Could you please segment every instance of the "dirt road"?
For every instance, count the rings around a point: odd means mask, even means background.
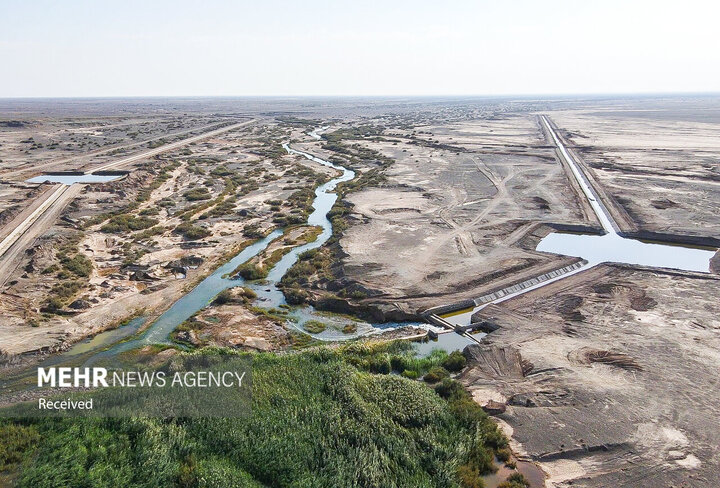
[[[257,119],[252,119],[247,121],[234,124],[227,126],[169,144],[125,158],[93,168],[88,173],[95,173],[101,171],[105,171],[123,166],[136,161],[154,156],[183,146],[189,144],[221,134],[254,123]]]
[[[58,185],[52,193],[44,193],[40,199],[32,203],[29,207],[34,208],[30,213],[22,212],[24,218],[12,220],[0,233],[6,237],[0,242],[0,286],[6,283],[17,265],[23,252],[31,245],[33,241],[50,227],[59,216],[62,210],[81,190],[83,185],[79,184],[69,185]],[[93,168],[90,173],[117,168],[168,151],[254,123],[255,119],[233,124],[194,136],[144,152]]]
[[[17,225],[0,243],[0,286],[4,285],[11,277],[22,257],[25,250],[29,248],[37,237],[41,235],[52,226],[65,206],[77,196],[82,189],[82,185],[58,185],[56,189],[50,192],[46,192],[41,198],[45,197],[39,204],[34,205],[35,209],[18,224],[14,221],[9,225]]]

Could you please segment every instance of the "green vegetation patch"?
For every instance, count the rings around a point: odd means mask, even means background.
[[[113,233],[118,234],[147,229],[158,224],[158,220],[143,216],[136,216],[129,214],[121,214],[110,217],[109,221],[101,227],[100,231],[107,233]]]
[[[505,481],[499,485],[498,484],[498,488],[528,488],[530,485],[529,481],[520,473],[513,473]]]
[[[41,308],[41,311],[51,313],[55,313],[61,310],[70,300],[77,293],[83,288],[83,283],[76,280],[69,280],[57,283],[52,287],[44,304]]]
[[[33,445],[37,443],[39,437],[34,427],[12,424],[0,424],[0,472],[4,471],[14,464],[23,460],[28,452],[31,450]]]
[[[212,197],[207,187],[198,187],[187,191],[182,194],[189,201],[209,200]]]
[[[327,327],[325,323],[315,320],[310,320],[302,324],[303,329],[310,333],[315,333],[315,334],[323,332]]]
[[[253,354],[253,388],[252,411],[248,417],[222,419],[212,418],[155,419],[143,418],[35,419],[9,426],[38,432],[29,442],[21,443],[6,435],[0,435],[0,446],[14,459],[25,458],[17,476],[17,486],[37,488],[66,486],[183,487],[260,487],[433,487],[482,486],[479,476],[492,470],[493,451],[506,446],[507,441],[463,388],[451,380],[439,391],[398,375],[372,374],[350,362],[350,358],[380,359],[394,348],[368,347],[352,350],[322,348],[289,355]],[[33,447],[32,456],[22,454]]]
[[[190,240],[198,240],[206,237],[212,234],[206,229],[202,227],[196,226],[189,222],[184,222],[175,227],[173,232],[182,235],[185,239]]]
[[[247,280],[256,280],[265,278],[268,274],[268,270],[264,266],[253,263],[248,262],[241,265],[235,270],[234,274],[238,274],[242,277]]]
[[[65,257],[61,258],[61,263],[66,270],[80,277],[89,277],[93,268],[92,262],[84,254],[77,254],[71,258]]]

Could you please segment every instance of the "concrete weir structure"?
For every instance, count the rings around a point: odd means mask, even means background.
[[[646,267],[671,268],[694,272],[706,273],[711,271],[710,264],[717,250],[672,246],[662,243],[650,243],[624,237],[620,234],[620,228],[579,164],[573,157],[553,128],[548,118],[544,114],[540,118],[542,125],[554,143],[561,161],[581,191],[605,235],[579,235],[575,233],[566,234],[559,232],[552,233],[541,240],[537,247],[538,251],[578,257],[580,261],[484,295],[474,299],[452,304],[435,307],[424,311],[423,316],[431,323],[465,333],[472,324],[472,315],[490,304],[497,304],[589,269],[604,262],[613,262]],[[438,316],[445,314],[444,319]]]

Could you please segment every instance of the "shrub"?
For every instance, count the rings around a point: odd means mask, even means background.
[[[322,322],[315,320],[310,320],[302,324],[302,326],[307,332],[312,333],[320,333],[326,329],[326,325]]]
[[[441,363],[442,367],[451,372],[456,372],[461,371],[465,367],[466,363],[466,358],[460,351],[454,351]]]
[[[457,485],[478,488],[480,476],[490,471],[485,461],[492,455],[484,440],[496,427],[486,416],[467,426],[452,413],[453,400],[445,401],[424,385],[393,375],[373,375],[354,367],[348,359],[382,357],[408,350],[404,344],[391,343],[378,345],[360,344],[282,355],[264,353],[248,355],[253,361],[252,409],[247,415],[224,418],[185,418],[181,419],[127,418],[29,419],[13,423],[36,429],[39,438],[32,453],[19,454],[25,462],[14,484],[20,488],[51,486],[121,486],[128,487],[192,485],[200,488],[213,486],[257,488],[269,485],[275,486],[452,487]],[[227,349],[187,353],[200,361],[210,354],[238,354]],[[12,446],[12,436],[0,431],[0,451]],[[294,334],[305,346],[314,343],[307,335]]]
[[[265,278],[268,274],[268,270],[263,266],[256,264],[247,262],[241,265],[237,269],[237,273],[242,277],[247,280],[256,280]]]
[[[299,288],[293,287],[282,289],[285,296],[286,302],[292,305],[297,305],[305,303],[308,297],[307,293]]]
[[[45,303],[43,307],[41,307],[41,312],[55,313],[61,310],[64,306],[64,301],[57,297],[50,297]]]
[[[173,232],[182,235],[185,239],[190,240],[198,240],[208,236],[212,233],[206,229],[202,227],[196,226],[188,222],[183,222],[176,227]]]
[[[449,376],[448,371],[441,367],[434,367],[424,376],[424,380],[428,383],[436,383]]]
[[[389,359],[386,357],[381,356],[372,358],[369,362],[369,370],[371,373],[382,374],[389,374],[391,371],[391,367]]]
[[[458,477],[462,488],[484,488],[484,484],[480,473],[478,469],[473,467],[468,464],[464,464],[458,467]]]
[[[229,303],[233,300],[232,292],[228,289],[224,289],[226,290],[221,291],[215,298],[213,302],[214,304],[221,305]]]
[[[440,383],[435,386],[435,390],[438,395],[446,399],[456,398],[460,398],[464,392],[464,388],[459,382],[449,378],[444,378],[441,383]]]
[[[505,448],[498,449],[496,452],[496,456],[500,462],[507,463],[510,459],[512,454],[509,448],[505,447]]]
[[[498,484],[498,488],[528,488],[530,485],[529,481],[520,473],[513,473],[505,481],[499,485]]]
[[[14,464],[22,460],[25,454],[38,439],[37,433],[34,427],[27,427],[20,425],[9,424],[7,425],[0,425],[0,439],[3,439],[0,443],[0,473],[9,465]]]
[[[206,187],[198,187],[187,191],[182,195],[189,201],[194,201],[207,200],[211,198],[211,195]]]
[[[106,233],[128,233],[134,231],[146,229],[154,226],[158,224],[158,220],[147,217],[138,217],[128,214],[122,214],[111,217],[107,224],[103,225],[100,230]]]
[[[162,226],[158,225],[142,231],[134,235],[134,241],[142,241],[158,235],[162,235],[166,229]]]
[[[255,291],[250,288],[246,287],[242,287],[242,292],[243,296],[251,300],[257,298],[257,295]]]
[[[52,288],[50,292],[61,299],[67,299],[73,296],[83,285],[78,281],[66,281],[55,284]]]
[[[415,380],[419,377],[419,373],[415,371],[411,370],[404,370],[401,374],[402,376],[410,379]]]
[[[243,232],[243,236],[250,238],[255,238],[255,239],[264,237],[264,233],[260,229],[259,224],[249,224],[244,227]]]
[[[89,277],[91,273],[93,268],[92,263],[85,255],[81,254],[77,254],[72,258],[65,258],[61,260],[62,263],[65,268],[72,273],[80,277]]]

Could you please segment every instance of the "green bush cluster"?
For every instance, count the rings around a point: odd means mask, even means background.
[[[444,369],[450,372],[458,372],[465,368],[467,360],[463,354],[459,351],[454,351],[440,364]]]
[[[25,488],[124,486],[128,487],[181,486],[204,487],[300,487],[352,486],[361,488],[402,486],[422,488],[474,486],[472,477],[492,470],[492,453],[501,435],[479,406],[460,393],[447,400],[420,382],[393,375],[375,375],[356,368],[347,357],[385,355],[393,348],[346,351],[323,348],[291,355],[253,354],[253,387],[252,410],[247,417],[162,419],[136,418],[31,419],[21,423],[7,423],[22,432],[0,436],[0,457],[17,467],[16,487]],[[214,354],[208,350],[190,355]]]
[[[322,138],[329,142],[336,143],[345,140],[372,138],[376,138],[384,133],[384,128],[382,127],[370,125],[360,125],[347,128],[343,128],[332,132],[327,132],[322,134]]]
[[[259,224],[249,224],[243,227],[243,236],[250,238],[257,239],[265,237],[265,233],[261,230]]]
[[[203,186],[204,187],[200,187],[194,188],[183,193],[183,196],[189,201],[194,201],[207,200],[211,198],[211,194],[209,192],[208,188]]]
[[[416,357],[411,343],[406,341],[395,341],[370,344],[353,344],[346,346],[342,349],[345,360],[362,370],[376,372],[393,372],[409,377],[419,377],[436,367],[449,356],[446,351],[438,349],[434,350],[428,355],[424,357]],[[388,363],[389,369],[383,365]]]
[[[100,228],[101,232],[119,234],[132,232],[134,231],[147,229],[158,224],[158,220],[143,216],[136,216],[129,214],[121,214],[110,217],[109,221]]]
[[[214,304],[221,305],[229,303],[233,300],[233,295],[230,289],[225,289],[218,294],[213,301]]]
[[[55,313],[61,310],[79,290],[83,287],[83,283],[77,280],[68,280],[57,283],[52,287],[44,304],[41,308],[41,311],[49,313]]]
[[[293,305],[297,305],[305,303],[309,299],[309,294],[305,291],[297,287],[291,287],[289,288],[283,288],[283,293],[288,304]]]
[[[427,383],[436,383],[448,377],[450,373],[446,369],[440,366],[435,366],[431,370],[427,372],[423,378]]]
[[[22,460],[27,451],[31,449],[33,445],[37,443],[39,437],[34,426],[25,426],[17,424],[0,424],[0,473],[7,467]]]
[[[189,222],[183,222],[175,227],[174,233],[182,235],[185,239],[190,240],[198,240],[206,237],[212,234],[206,229],[202,227],[196,226]]]
[[[528,480],[520,473],[513,473],[508,477],[506,481],[497,486],[499,488],[529,488],[530,484]]]
[[[281,280],[281,286],[287,288],[297,287],[308,282],[310,278],[317,273],[324,273],[329,276],[329,270],[333,261],[333,254],[330,249],[323,247],[305,251],[298,256],[298,261],[286,273]],[[286,293],[286,289],[282,290]]]
[[[65,256],[61,258],[61,264],[65,269],[79,277],[89,277],[93,268],[92,261],[82,254],[77,254],[71,258]]]
[[[310,333],[316,334],[322,332],[327,328],[326,324],[320,321],[314,320],[309,320],[302,324],[303,329]]]
[[[264,266],[249,262],[241,265],[236,269],[236,273],[245,279],[250,280],[256,280],[265,278],[268,274],[268,270]]]

